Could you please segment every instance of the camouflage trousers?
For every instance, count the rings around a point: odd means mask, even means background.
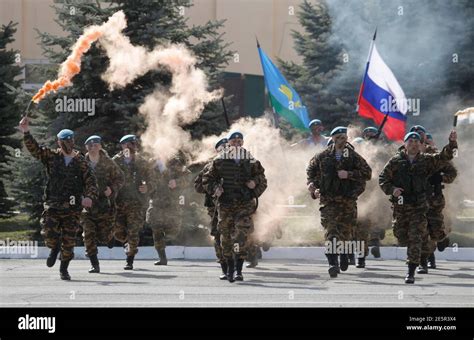
[[[256,259],[258,255],[258,251],[260,247],[260,245],[256,242],[252,240],[252,237],[249,237],[247,251],[247,255],[245,260],[249,262],[252,262],[252,260]]]
[[[380,245],[380,241],[384,238],[385,234],[385,230],[380,228],[374,227],[374,224],[370,221],[366,219],[362,219],[357,221],[353,236],[355,241],[358,241],[359,243],[363,243],[363,251],[364,257],[368,256],[369,250],[369,246],[376,246]]]
[[[357,244],[363,244],[363,255],[364,257],[368,256],[369,250],[369,240],[371,233],[371,226],[370,222],[366,221],[357,221],[354,231],[354,240],[360,242]],[[358,250],[362,253],[362,248]]]
[[[221,244],[221,234],[219,233],[218,226],[218,215],[217,211],[215,207],[207,207],[208,214],[211,218],[211,230],[210,234],[214,237],[214,246],[216,257],[217,258],[219,263],[224,263],[225,261]]]
[[[255,201],[244,201],[229,205],[225,205],[219,204],[218,209],[218,230],[220,234],[222,252],[223,258],[231,258],[234,254],[236,259],[245,259],[249,245],[249,236],[252,232],[254,227],[251,215],[254,213],[255,207]]]
[[[157,251],[166,249],[166,236],[175,234],[181,229],[182,219],[182,215],[181,210],[178,206],[178,208],[170,206],[150,206],[146,213],[146,220],[152,231],[153,236],[154,246]]]
[[[142,206],[138,206],[118,205],[116,219],[114,229],[114,235],[117,240],[123,243],[129,243],[126,252],[127,256],[134,256],[138,253],[139,235],[140,230],[142,229],[145,221],[145,212]]]
[[[445,226],[444,221],[444,217],[443,212],[445,204],[444,196],[441,195],[430,200],[427,215],[427,225],[429,237],[428,237],[423,241],[427,244],[424,244],[422,256],[426,257],[433,253],[436,249],[437,242],[444,240],[447,236],[449,232]]]
[[[345,199],[343,200],[333,200],[329,201],[325,200],[320,201],[322,205],[320,208],[321,220],[321,224],[325,231],[325,241],[332,241],[335,239],[337,241],[352,241],[354,230],[356,226],[357,216],[357,200]]]
[[[43,211],[40,221],[41,229],[41,234],[47,247],[53,249],[60,247],[61,260],[70,260],[74,258],[74,247],[76,243],[76,235],[77,231],[80,227],[80,211],[60,210],[49,208]]]
[[[114,230],[115,216],[114,212],[101,213],[93,214],[87,212],[81,214],[81,225],[83,229],[83,234],[84,244],[86,249],[86,253],[89,257],[98,253],[97,245],[98,243],[105,244],[109,243],[114,237]]]
[[[406,204],[400,205],[395,203],[393,206],[393,219],[392,223],[394,236],[396,237],[400,246],[407,247],[407,263],[419,265],[422,252],[427,252],[428,239],[427,218],[426,218],[428,207],[427,203],[419,204]]]

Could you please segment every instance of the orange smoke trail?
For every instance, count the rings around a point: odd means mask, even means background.
[[[73,47],[72,52],[68,57],[65,62],[62,63],[59,74],[58,79],[51,81],[50,80],[46,81],[42,88],[33,96],[32,101],[38,103],[44,98],[46,94],[53,91],[56,92],[59,88],[69,86],[72,84],[71,79],[81,71],[81,56],[88,51],[93,43],[100,37],[102,36],[102,32],[96,28],[95,30],[83,34],[78,40]]]

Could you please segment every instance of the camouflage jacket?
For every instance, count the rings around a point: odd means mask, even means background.
[[[457,171],[452,161],[444,161],[438,171],[429,178],[428,181],[430,185],[429,188],[429,194],[430,200],[435,199],[436,196],[443,196],[442,189],[444,189],[443,183],[449,184],[453,182],[457,176]],[[424,153],[434,154],[439,152],[437,148],[432,146],[427,146]]]
[[[185,162],[182,156],[176,155],[165,164],[159,161],[155,161],[152,171],[152,174],[154,178],[155,186],[154,190],[151,194],[152,202],[151,206],[154,207],[166,208],[177,207],[180,202],[180,196],[184,196],[183,190],[188,185],[187,177],[190,173],[186,167]],[[176,187],[172,190],[169,186],[169,182],[174,179],[176,183]]]
[[[421,204],[427,201],[430,190],[428,179],[446,165],[448,161],[452,159],[454,150],[458,147],[456,142],[451,142],[445,146],[441,152],[432,154],[428,153],[418,153],[412,162],[409,161],[406,151],[402,145],[399,150],[386,164],[379,176],[379,185],[385,194],[391,196],[391,201],[394,202],[398,200],[392,196],[394,188],[403,188],[402,198],[404,203],[411,204]]]
[[[203,185],[203,175],[207,172],[208,172],[212,164],[212,162],[208,162],[198,174],[195,179],[194,182],[194,187],[197,193],[205,194],[205,199],[204,206],[207,207],[213,207],[215,206],[212,195],[206,191]]]
[[[363,157],[356,152],[349,143],[342,151],[340,160],[337,161],[335,145],[333,144],[312,158],[306,170],[307,174],[307,184],[313,183],[319,191],[321,195],[321,204],[331,200],[352,199],[356,199],[365,190],[365,182],[371,179],[372,170]],[[348,179],[339,179],[337,171],[344,170],[348,171]]]
[[[231,204],[235,201],[251,201],[254,197],[258,197],[267,189],[267,181],[264,173],[264,169],[259,161],[252,157],[252,155],[245,148],[230,148],[228,147],[218,154],[212,161],[209,166],[207,171],[202,175],[202,184],[205,191],[212,194],[221,184],[224,190],[218,201],[222,204]],[[256,185],[254,189],[249,189],[245,183],[252,179]]]
[[[94,169],[98,185],[98,192],[99,192],[97,205],[91,208],[90,212],[104,212],[115,206],[115,200],[120,190],[124,184],[125,180],[123,171],[120,168],[108,155],[104,150],[100,150],[98,163],[95,165]],[[113,191],[109,197],[105,196],[104,192],[108,186]],[[91,162],[88,152],[85,157],[88,162]]]
[[[44,201],[45,208],[62,209],[69,209],[78,211],[82,210],[81,201],[83,197],[88,197],[95,201],[97,200],[98,194],[97,180],[95,174],[82,154],[76,151],[70,163],[66,165],[61,149],[53,150],[44,146],[40,146],[31,134],[28,132],[24,134],[23,140],[26,147],[32,156],[40,160],[46,168],[47,180],[44,196]]]
[[[132,205],[139,206],[143,208],[147,208],[149,200],[150,193],[154,191],[155,183],[150,165],[148,161],[138,153],[135,154],[133,159],[128,163],[125,160],[125,156],[123,152],[118,152],[112,159],[120,168],[124,175],[124,184],[118,192],[116,200],[117,204],[121,206],[126,205]],[[147,184],[147,193],[141,193],[138,188],[143,184]]]

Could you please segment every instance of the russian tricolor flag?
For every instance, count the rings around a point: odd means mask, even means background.
[[[397,80],[392,72],[382,59],[378,52],[373,40],[362,85],[360,91],[358,101],[358,111],[361,116],[372,119],[379,127],[387,114],[388,114],[386,123],[383,127],[384,132],[388,139],[393,140],[403,140],[406,129],[406,120],[407,102],[403,91]]]

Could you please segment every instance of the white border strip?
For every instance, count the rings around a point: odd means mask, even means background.
[[[264,259],[287,260],[325,260],[325,247],[273,247],[267,252],[262,252]],[[196,247],[170,246],[166,248],[167,258],[172,259],[195,260],[215,260],[216,258],[213,247]],[[441,252],[436,252],[436,259],[442,260],[461,261],[474,261],[474,248],[448,248]],[[14,248],[0,247],[0,259],[19,259],[38,258],[43,259],[47,258],[50,250],[46,247],[38,247],[38,251],[37,256],[31,254],[17,254]],[[406,260],[406,247],[380,247],[381,257],[379,260]],[[116,259],[121,260],[125,259],[125,254],[122,248],[118,247],[111,249],[104,247],[99,247],[99,259],[112,260]],[[136,259],[157,259],[158,255],[154,247],[149,246],[145,247],[140,247]],[[85,259],[85,247],[74,247],[75,259]],[[369,255],[368,259],[374,259],[372,255]]]

